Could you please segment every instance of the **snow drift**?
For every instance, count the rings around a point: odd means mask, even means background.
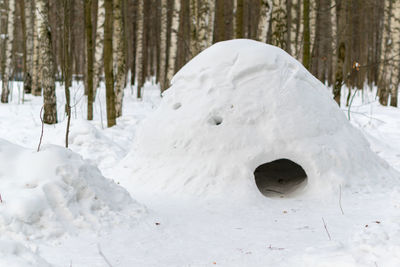
[[[135,188],[143,186],[152,191],[201,195],[225,194],[236,197],[243,196],[261,196],[255,182],[254,171],[260,165],[278,160],[287,159],[304,169],[307,176],[302,187],[296,192],[311,195],[337,190],[339,185],[366,188],[369,183],[381,183],[397,174],[371,151],[368,143],[360,132],[351,125],[335,103],[326,87],[315,78],[297,61],[279,48],[251,40],[232,40],[218,43],[202,52],[183,67],[173,78],[171,88],[165,92],[160,107],[143,122],[131,152],[123,163],[127,179],[134,179],[128,183]]]
[[[89,229],[96,230],[105,229],[115,224],[132,222],[145,212],[144,208],[133,200],[127,191],[110,180],[104,178],[96,167],[83,160],[79,155],[58,146],[44,146],[40,152],[34,152],[0,139],[0,192],[2,199],[0,206],[0,232],[15,236],[21,235],[28,239],[57,237],[65,233],[74,233],[78,230]]]
[[[0,240],[0,266],[15,267],[30,267],[34,266],[47,267],[52,266],[42,258],[36,253],[35,253],[28,248],[14,241],[4,241]]]

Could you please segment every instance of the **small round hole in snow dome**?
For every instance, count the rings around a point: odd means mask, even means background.
[[[263,195],[269,197],[278,197],[288,195],[294,193],[305,186],[307,182],[307,174],[301,166],[294,162],[288,159],[279,159],[274,161],[267,163],[258,166],[254,172],[255,180],[258,188]]]
[[[181,103],[177,102],[179,103],[175,103],[173,106],[173,109],[176,110],[180,108],[182,106]]]
[[[222,117],[218,116],[212,116],[208,121],[209,124],[214,125],[218,125],[216,126],[220,125],[223,121]]]

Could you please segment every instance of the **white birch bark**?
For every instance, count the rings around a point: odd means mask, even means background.
[[[144,84],[144,80],[143,57],[143,30],[144,26],[143,19],[143,9],[144,1],[146,0],[138,0],[137,9],[137,30],[136,34],[137,34],[136,40],[137,44],[136,57],[136,66],[137,88],[137,98],[141,99],[141,91]]]
[[[190,29],[191,33],[190,37],[190,51],[191,57],[193,57],[198,54],[199,50],[199,40],[198,36],[199,24],[199,13],[200,9],[201,1],[195,0],[190,0],[190,17],[189,15],[190,21]]]
[[[114,51],[114,56],[116,63],[116,73],[115,78],[116,76],[115,82],[116,80],[114,91],[115,89],[115,99],[116,117],[120,117],[122,114],[122,108],[124,91],[125,81],[125,69],[124,40],[123,38],[124,34],[123,30],[122,11],[122,0],[114,0],[114,33],[114,37],[113,44],[115,44]]]
[[[211,45],[212,38],[209,41],[209,37],[213,38],[212,37],[212,31],[209,30],[209,25],[213,20],[211,15],[213,12],[211,11],[210,2],[214,2],[212,1],[199,1],[198,16],[198,28],[197,32],[198,38],[198,52],[202,51]]]
[[[95,99],[96,95],[97,89],[99,87],[100,79],[102,71],[102,64],[104,41],[104,27],[105,15],[104,0],[98,0],[97,21],[96,33],[95,44],[94,67],[93,88],[93,96]]]
[[[172,17],[171,34],[171,40],[169,56],[168,68],[166,82],[167,86],[169,86],[172,78],[175,73],[175,62],[176,62],[178,43],[177,45],[178,40],[179,22],[180,4],[180,0],[174,0],[174,5]]]
[[[41,95],[41,86],[39,74],[40,72],[40,68],[39,43],[38,29],[40,24],[41,24],[41,17],[39,13],[38,8],[34,8],[32,13],[33,17],[33,55],[32,82],[32,94],[37,96]]]
[[[207,33],[207,43],[206,47],[208,47],[212,45],[213,35],[214,24],[215,8],[215,1],[213,0],[207,0],[206,2],[208,6],[207,15],[207,26],[208,24]]]
[[[258,27],[257,35],[257,39],[262,42],[266,43],[268,34],[269,26],[271,20],[271,16],[273,8],[273,5],[272,0],[262,0],[261,4],[260,13],[260,17]]]
[[[41,67],[40,76],[42,83],[43,91],[44,109],[43,122],[49,124],[53,124],[57,123],[57,109],[56,104],[55,81],[55,77],[54,60],[52,50],[52,46],[51,33],[49,27],[49,0],[37,0],[37,4],[39,12],[39,16],[41,17],[39,27],[40,52],[41,62]]]
[[[161,16],[160,43],[160,76],[159,74],[161,92],[168,88],[165,82],[166,78],[166,66],[167,44],[167,0],[161,0]]]
[[[9,0],[7,24],[7,33],[5,41],[6,51],[5,55],[6,59],[5,71],[3,77],[2,82],[3,82],[1,98],[1,102],[4,103],[8,103],[9,89],[9,81],[10,77],[12,74],[12,51],[14,36],[14,27],[15,5],[15,0]]]

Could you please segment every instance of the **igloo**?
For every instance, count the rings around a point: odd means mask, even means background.
[[[255,41],[242,39],[226,41],[215,44],[201,53],[184,66],[173,78],[172,85],[164,94],[160,107],[145,120],[139,129],[131,152],[122,164],[127,172],[126,178],[137,191],[146,186],[152,192],[161,192],[169,194],[210,195],[225,194],[232,197],[267,196],[285,195],[290,196],[324,194],[337,191],[340,186],[365,188],[370,183],[379,183],[397,174],[371,150],[368,143],[360,131],[352,126],[334,101],[328,89],[314,77],[296,60],[279,48]]]

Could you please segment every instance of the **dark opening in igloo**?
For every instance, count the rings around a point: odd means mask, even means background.
[[[258,166],[254,172],[255,180],[258,188],[263,195],[270,197],[278,196],[289,195],[299,189],[304,187],[307,181],[307,175],[303,168],[299,165],[292,161],[287,159],[280,159],[267,163]]]

